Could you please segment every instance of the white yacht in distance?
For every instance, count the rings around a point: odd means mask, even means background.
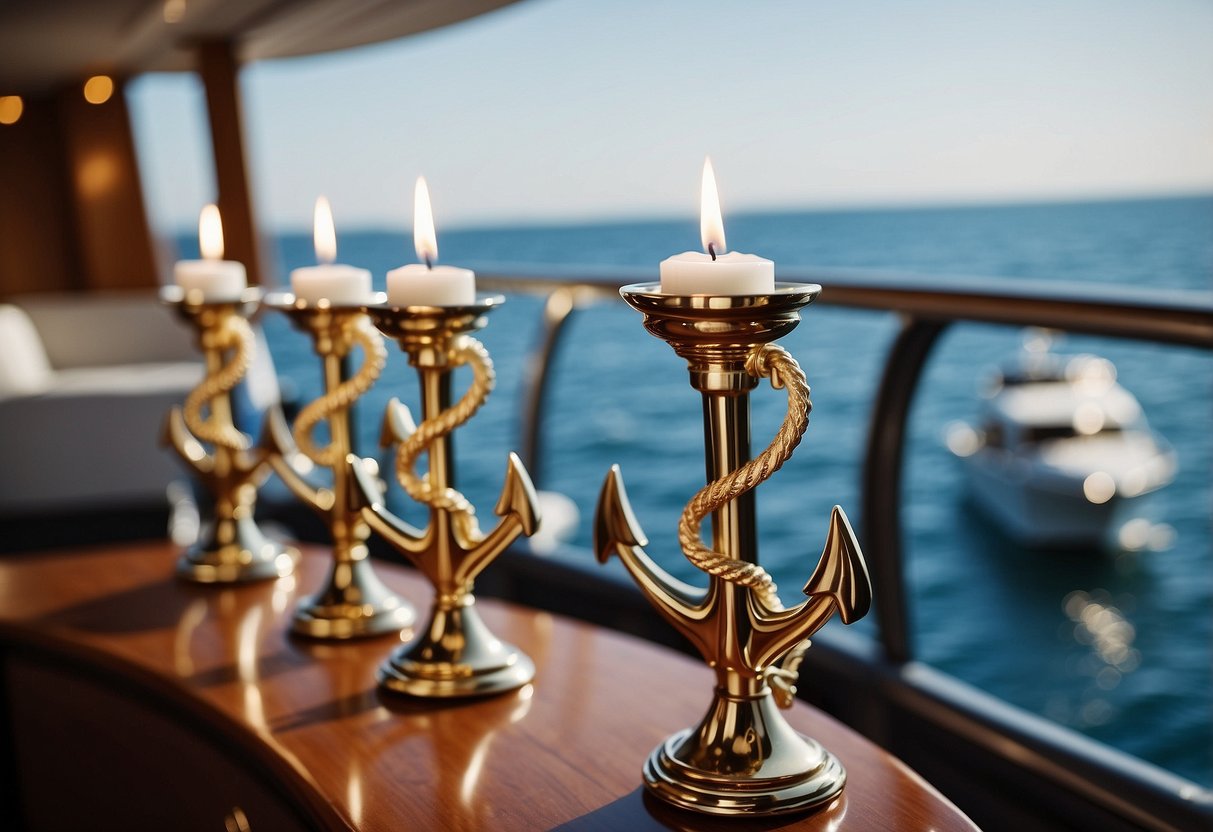
[[[947,445],[965,461],[973,500],[1019,543],[1036,547],[1097,546],[1113,541],[1131,545],[1122,530],[1134,531],[1145,523],[1133,523],[1132,501],[1173,481],[1177,456],[1168,442],[1149,428],[1141,407],[1133,395],[1117,383],[1115,367],[1105,359],[1088,355],[1065,358],[1047,351],[1047,340],[1029,343],[1020,363],[996,375],[986,393],[979,427],[956,423],[947,430]]]

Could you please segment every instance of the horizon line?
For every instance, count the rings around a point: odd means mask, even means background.
[[[1197,189],[1108,194],[1015,196],[986,198],[948,197],[920,200],[898,200],[846,203],[772,204],[764,206],[745,207],[729,212],[729,217],[751,217],[776,214],[838,214],[979,209],[1212,199],[1213,187],[1200,185]],[[647,213],[546,217],[495,219],[490,217],[453,220],[444,224],[443,233],[517,229],[570,228],[592,226],[607,226],[679,221],[697,222],[697,217],[685,212],[652,211]],[[411,233],[410,227],[388,219],[343,224],[342,233]],[[312,234],[308,224],[285,224],[263,223],[264,230],[273,235]],[[198,232],[192,223],[167,232],[174,236],[193,235]]]

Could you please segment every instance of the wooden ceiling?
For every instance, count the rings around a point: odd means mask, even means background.
[[[400,38],[486,13],[516,0],[3,0],[0,4],[0,95],[38,95],[78,81],[94,73],[127,76],[146,71],[185,70],[194,67],[193,47],[201,41],[233,41],[241,61],[314,54]]]

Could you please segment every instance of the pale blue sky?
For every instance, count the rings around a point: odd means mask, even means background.
[[[439,227],[481,223],[692,214],[697,210],[698,173],[704,154],[713,156],[725,210],[969,202],[1213,191],[1213,4],[1204,0],[969,0],[818,2],[661,2],[638,0],[527,0],[496,13],[414,38],[321,56],[255,64],[244,70],[243,87],[259,218],[269,228],[306,228],[317,193],[328,194],[341,229],[406,226],[410,222],[413,179],[423,172],[429,180]],[[154,75],[136,81],[130,90],[152,221],[159,228],[188,227],[214,192],[200,88],[189,75]]]

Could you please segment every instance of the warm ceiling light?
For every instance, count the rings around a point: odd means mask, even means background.
[[[14,95],[12,96],[0,96],[0,124],[8,125],[16,123],[20,118],[23,112],[24,107],[22,97]]]
[[[184,18],[186,11],[186,0],[165,0],[163,7],[163,19],[165,23],[172,24],[178,23]]]
[[[86,101],[92,104],[102,104],[109,100],[113,93],[114,85],[110,76],[100,75],[89,78],[84,84],[83,93]]]

